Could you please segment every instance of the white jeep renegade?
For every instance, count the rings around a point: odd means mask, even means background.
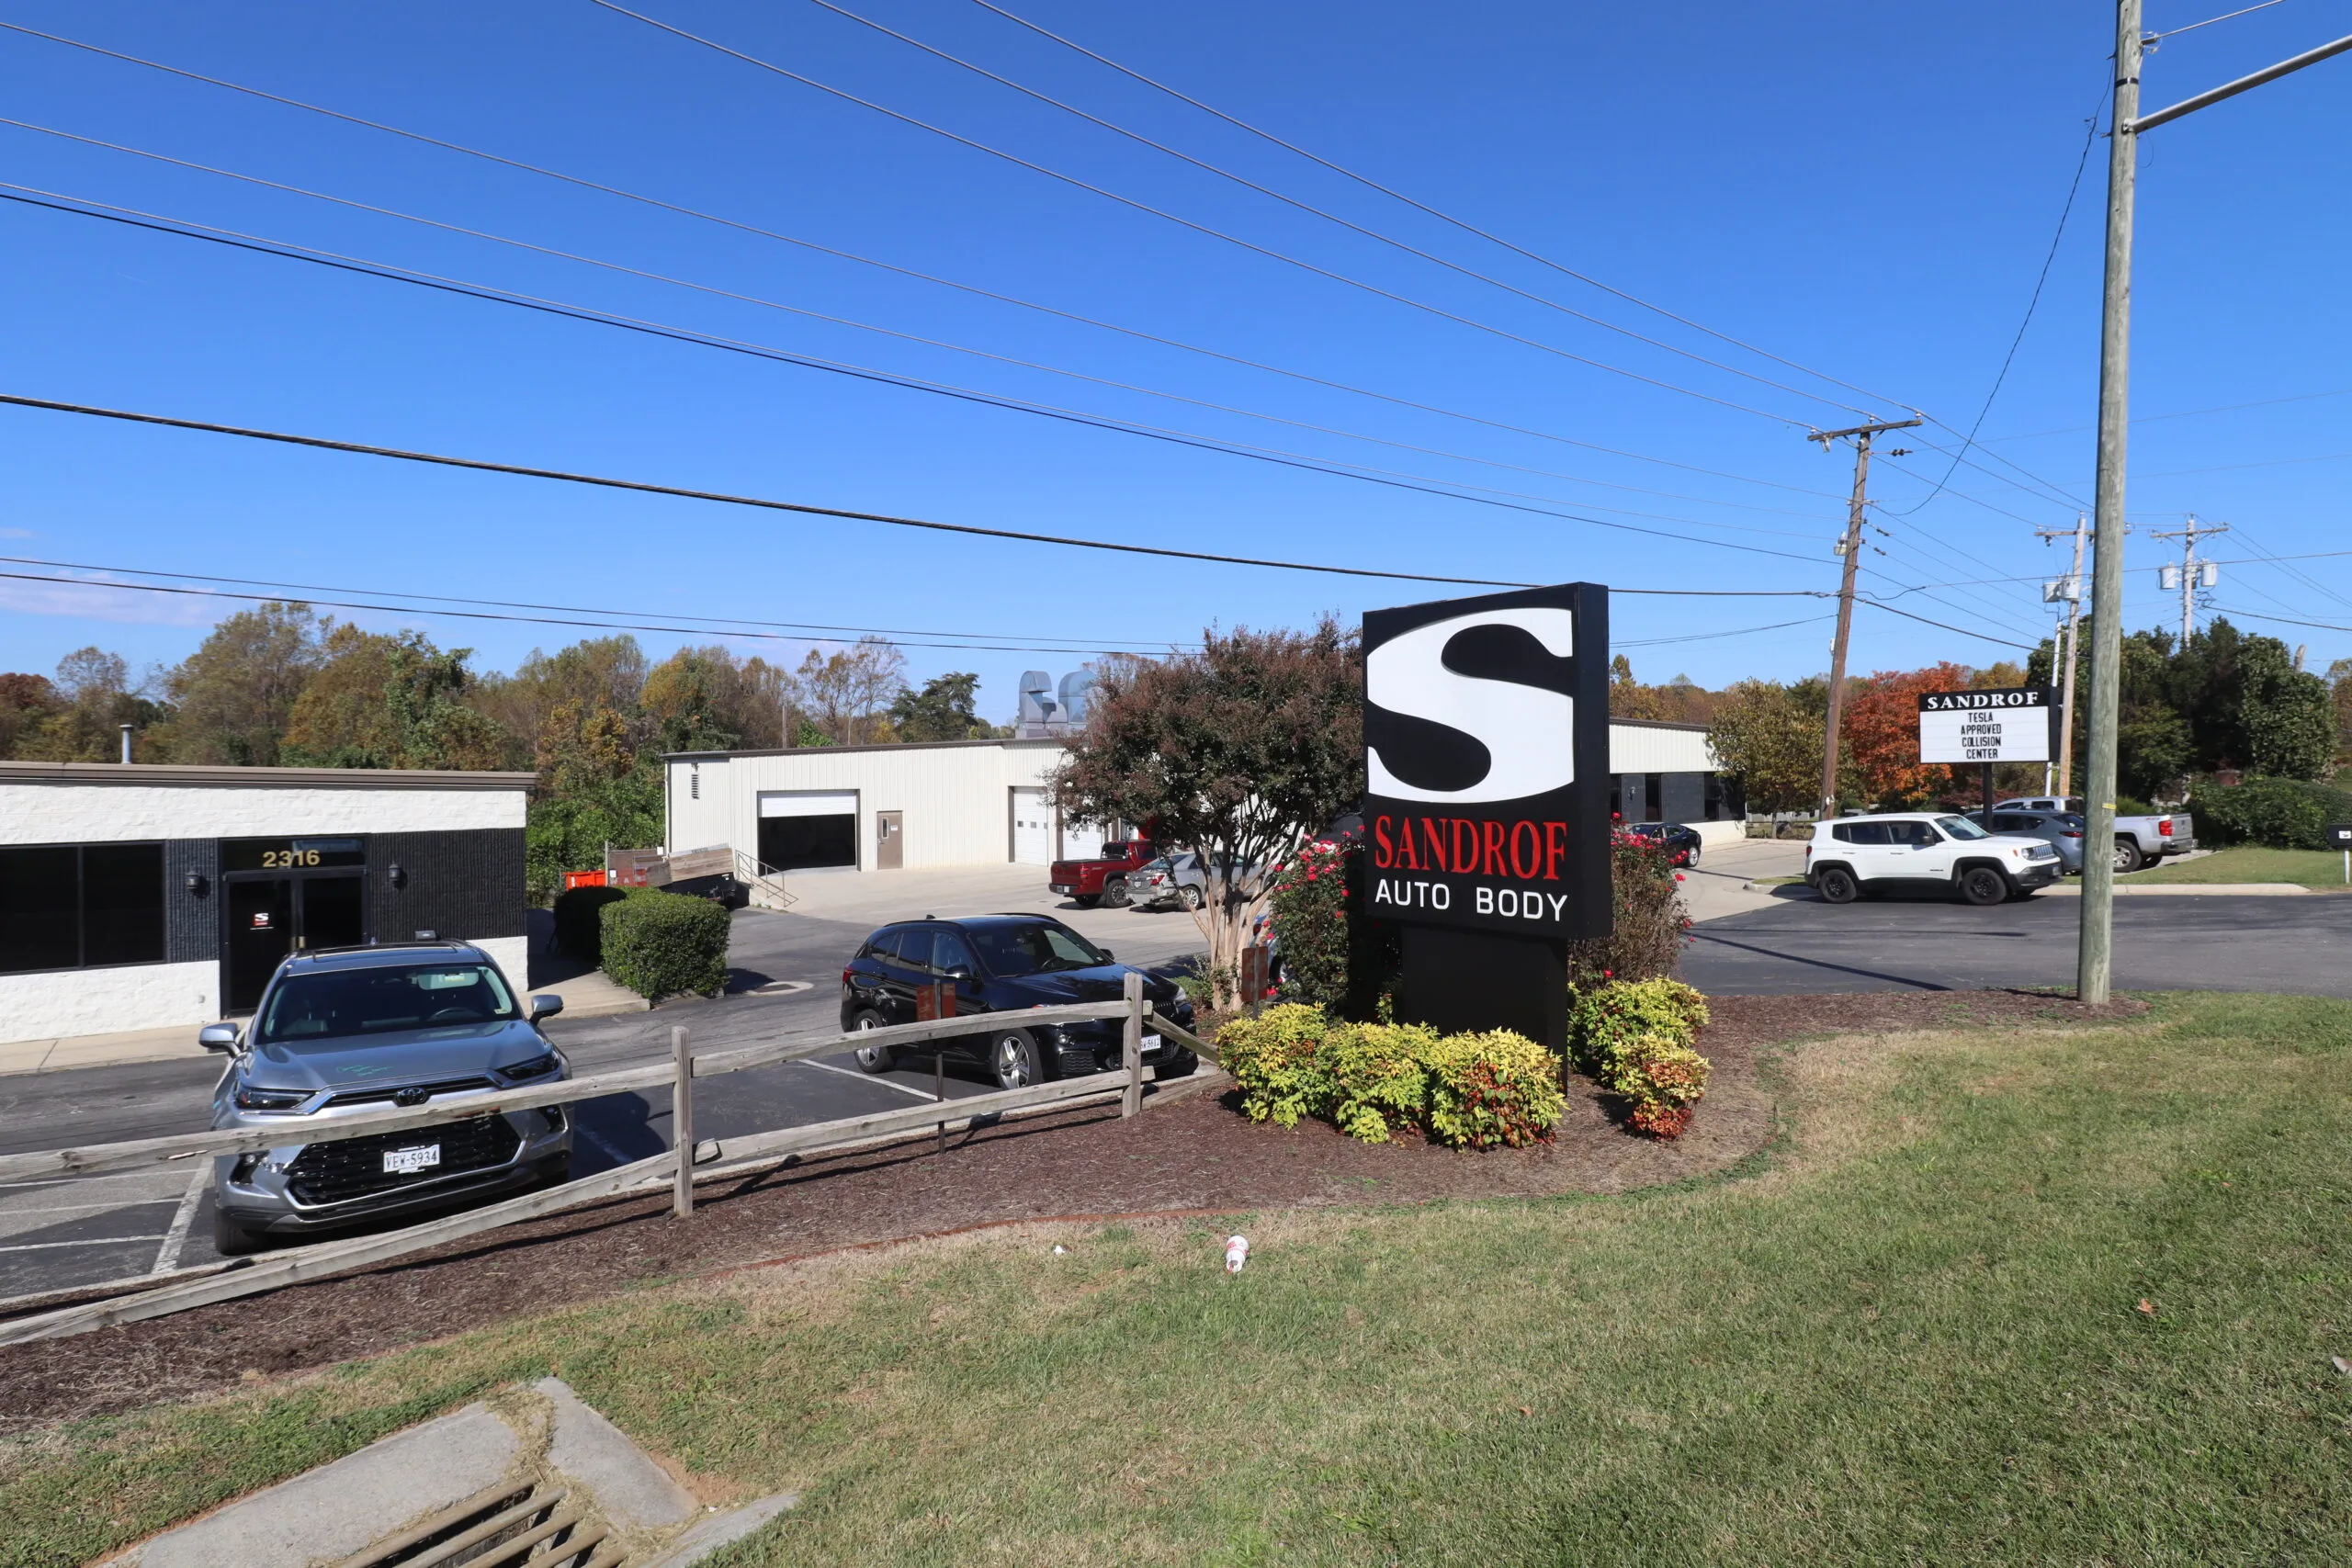
[[[1993,905],[2025,897],[2059,880],[2064,864],[2057,848],[2039,839],[1990,833],[1964,817],[1936,813],[1854,816],[1818,823],[1806,849],[1805,879],[1826,902],[1840,904],[1902,887],[1933,886],[1955,892],[1972,905]]]

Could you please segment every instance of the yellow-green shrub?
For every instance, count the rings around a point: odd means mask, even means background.
[[[1570,1053],[1580,1069],[1606,1083],[1613,1057],[1642,1036],[1655,1034],[1686,1046],[1694,1043],[1699,1030],[1710,1021],[1703,997],[1692,987],[1679,981],[1661,977],[1634,982],[1616,981],[1572,992],[1568,1017]]]
[[[1600,1079],[1602,1087],[1632,1102],[1629,1121],[1638,1130],[1665,1139],[1679,1136],[1690,1121],[1693,1107],[1703,1096],[1712,1064],[1690,1047],[1663,1034],[1648,1032],[1613,1048]]]
[[[1437,1040],[1423,1064],[1427,1073],[1428,1132],[1433,1141],[1458,1147],[1523,1146],[1542,1140],[1559,1121],[1566,1107],[1560,1058],[1535,1042],[1508,1030],[1454,1035]]]
[[[1419,1131],[1435,1142],[1456,1147],[1522,1146],[1545,1137],[1566,1111],[1560,1058],[1531,1040],[1507,1031],[1442,1036],[1422,1025],[1348,1023],[1329,1020],[1317,1007],[1290,1003],[1226,1024],[1216,1041],[1223,1063],[1241,1089],[1243,1110],[1253,1119],[1293,1127],[1303,1115],[1327,1119],[1363,1142],[1383,1143],[1400,1131]]]
[[[1328,1115],[1335,1089],[1324,1047],[1332,1027],[1318,1006],[1293,1003],[1270,1007],[1254,1018],[1238,1018],[1224,1024],[1216,1039],[1219,1062],[1234,1078],[1241,1092],[1243,1110],[1252,1120],[1270,1121],[1283,1127],[1294,1127],[1302,1115]]]
[[[1393,1129],[1423,1126],[1427,1111],[1426,1063],[1441,1043],[1434,1031],[1419,1024],[1342,1024],[1332,1025],[1322,1052],[1330,1070],[1334,1091],[1329,1115],[1342,1131],[1370,1144],[1387,1141]]]

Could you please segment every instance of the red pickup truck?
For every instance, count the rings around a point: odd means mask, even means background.
[[[1149,841],[1136,840],[1105,844],[1097,859],[1055,861],[1048,871],[1051,892],[1073,897],[1081,908],[1125,906],[1128,901],[1127,874],[1158,857],[1159,851]]]

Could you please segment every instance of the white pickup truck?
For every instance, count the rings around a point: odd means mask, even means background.
[[[2167,856],[2183,854],[2197,848],[2192,818],[2185,812],[2119,817],[2115,820],[2112,852],[2114,871],[2126,874]],[[1993,809],[2059,811],[2079,814],[2084,812],[2084,797],[2018,797],[1996,802]]]

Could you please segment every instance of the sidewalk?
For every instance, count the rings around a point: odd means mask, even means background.
[[[55,1071],[130,1063],[199,1058],[213,1055],[197,1043],[198,1024],[185,1024],[171,1027],[122,1032],[0,1043],[0,1076]],[[580,976],[532,987],[529,994],[562,996],[565,1019],[593,1018],[648,1010],[646,999],[616,984],[600,971],[593,970]]]

